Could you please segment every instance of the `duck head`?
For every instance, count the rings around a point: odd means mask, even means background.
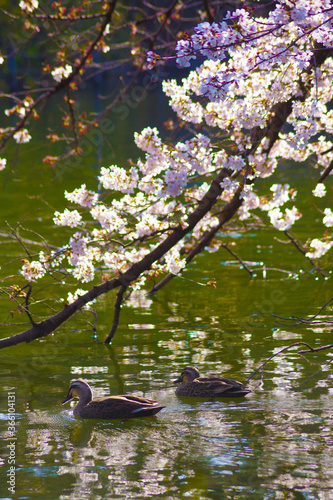
[[[200,373],[196,368],[192,367],[186,367],[182,372],[179,378],[174,381],[173,380],[173,384],[182,383],[187,383],[191,382],[197,378],[200,377]]]
[[[70,401],[76,397],[80,398],[78,399],[83,399],[91,401],[92,397],[92,392],[90,387],[87,383],[82,380],[79,379],[72,382],[71,383],[69,387],[68,394],[64,401],[60,404],[63,405]]]

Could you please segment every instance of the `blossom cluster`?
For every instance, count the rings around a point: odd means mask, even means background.
[[[51,74],[55,81],[59,82],[64,79],[68,77],[71,73],[73,69],[71,65],[66,64],[66,66],[61,66],[54,68],[55,69],[51,71]]]
[[[36,9],[38,8],[39,4],[38,0],[20,0],[19,5],[23,12],[30,13],[31,13]]]
[[[50,266],[68,273],[81,282],[91,282],[99,270],[118,276],[151,252],[177,227],[186,227],[189,215],[194,211],[208,190],[215,175],[223,169],[225,176],[220,185],[221,193],[214,208],[199,221],[193,230],[166,253],[163,260],[157,262],[133,285],[138,289],[149,276],[167,272],[177,275],[185,266],[184,249],[193,246],[210,230],[219,226],[218,214],[240,188],[242,204],[238,214],[240,221],[250,220],[253,213],[259,214],[279,231],[289,230],[302,215],[295,205],[296,189],[288,184],[273,183],[269,189],[267,183],[281,161],[290,160],[304,162],[310,159],[321,175],[333,161],[333,144],[329,139],[333,130],[333,113],[328,106],[333,97],[333,59],[328,56],[320,66],[312,63],[314,55],[313,47],[319,44],[333,48],[333,32],[331,18],[333,7],[328,0],[300,0],[296,2],[280,0],[267,18],[252,18],[243,8],[228,14],[221,23],[201,23],[192,34],[178,41],[176,49],[178,63],[185,68],[199,55],[206,59],[180,83],[173,80],[164,82],[163,87],[173,109],[182,121],[190,124],[192,132],[198,124],[201,130],[174,144],[164,143],[157,129],[148,127],[134,137],[135,143],[144,154],[130,169],[115,165],[102,168],[98,177],[100,192],[88,190],[85,184],[70,193],[65,192],[66,199],[78,207],[54,215],[55,225],[74,229],[69,240],[56,255],[40,258],[41,268],[34,262],[24,265],[23,275],[30,279],[37,279]],[[293,102],[287,122],[274,141],[264,135],[254,145],[253,130],[265,131],[276,112],[277,104]],[[307,255],[317,259],[332,248],[331,236],[327,235],[322,239],[312,239]],[[71,73],[71,67],[55,68],[52,74],[57,82]],[[325,207],[322,222],[326,228],[333,227],[333,211]],[[314,196],[326,197],[326,187],[320,182],[313,191]],[[229,134],[231,146],[226,148],[214,139]],[[206,250],[218,251],[219,243],[216,239]],[[265,185],[261,193],[256,186],[256,179],[262,179],[258,186]],[[149,65],[158,57],[149,53]]]
[[[29,142],[31,139],[31,137],[27,129],[20,129],[15,133],[13,137],[18,144],[21,144]]]

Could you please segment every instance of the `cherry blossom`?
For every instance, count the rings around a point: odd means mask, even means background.
[[[92,191],[87,190],[86,185],[84,184],[79,188],[75,189],[72,193],[67,193],[69,192],[65,191],[65,198],[68,200],[78,204],[84,207],[90,207],[96,204],[98,200],[98,195]]]
[[[333,227],[333,212],[328,208],[327,208],[324,210],[325,216],[323,219],[323,224],[328,227]]]
[[[53,219],[55,224],[60,226],[64,226],[75,227],[82,225],[82,217],[77,210],[70,211],[66,208],[65,210],[62,214],[56,211],[54,215],[55,215],[54,219]]]
[[[59,82],[64,79],[66,78],[72,73],[73,69],[73,67],[69,65],[67,63],[65,67],[62,66],[54,68],[55,69],[51,71],[51,74],[55,81]]]
[[[30,13],[37,9],[39,5],[39,2],[36,0],[20,0],[19,5],[20,8],[25,12]]]
[[[82,296],[88,292],[88,290],[84,290],[80,288],[73,293],[69,292],[67,298],[68,305],[74,302],[78,297]],[[96,302],[96,300],[94,299],[83,306],[83,309],[86,310],[91,310],[91,304]]]
[[[322,183],[318,183],[316,186],[316,187],[312,192],[314,196],[319,197],[324,197],[326,194],[326,188],[324,184]]]
[[[39,279],[43,277],[46,271],[41,262],[37,261],[30,261],[26,259],[22,259],[23,264],[21,272],[21,273],[26,280],[29,281],[33,281]]]
[[[271,223],[274,227],[280,231],[285,231],[291,228],[295,221],[299,219],[301,215],[297,210],[295,206],[291,209],[286,208],[285,213],[281,212],[280,208],[275,208],[269,211],[268,214],[270,218]]]
[[[27,129],[22,129],[18,131],[13,135],[14,140],[19,144],[27,143],[31,140],[31,136],[29,134]]]
[[[315,258],[315,259],[319,258],[325,254],[333,245],[333,242],[326,241],[326,242],[316,238],[311,241],[310,246],[310,251],[306,253],[306,256],[310,258]]]

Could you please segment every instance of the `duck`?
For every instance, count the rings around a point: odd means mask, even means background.
[[[229,397],[241,397],[253,391],[243,388],[243,384],[235,380],[214,376],[201,376],[197,368],[193,367],[186,367],[182,372],[179,378],[174,381],[173,384],[180,384],[177,388],[175,392],[177,396],[202,397],[207,397],[211,398],[220,397],[224,398]]]
[[[67,396],[61,404],[62,406],[77,397],[80,399],[74,409],[73,414],[85,419],[125,419],[149,416],[155,415],[164,408],[156,401],[142,397],[130,395],[124,395],[110,396],[93,399],[92,394],[92,390],[88,383],[80,379],[71,382],[69,388]]]

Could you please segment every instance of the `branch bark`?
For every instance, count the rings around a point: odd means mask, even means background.
[[[123,298],[124,294],[126,291],[126,287],[122,286],[121,285],[120,289],[117,294],[117,299],[115,303],[114,310],[115,310],[114,315],[112,326],[108,336],[106,338],[104,342],[104,344],[108,344],[111,342],[118,327],[120,316],[121,306],[123,302]]]

